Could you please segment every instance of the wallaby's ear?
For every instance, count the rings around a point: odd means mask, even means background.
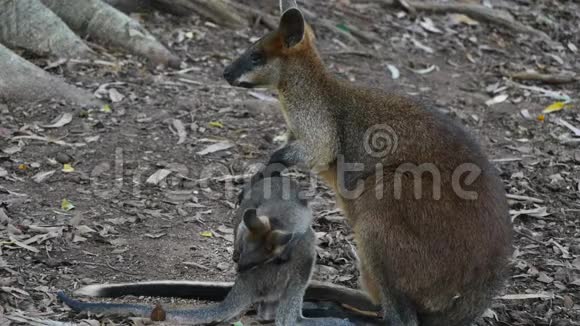
[[[243,219],[244,223],[249,230],[253,233],[259,234],[263,234],[270,231],[270,225],[268,217],[264,216],[258,216],[256,210],[256,209],[251,208],[244,211]]]
[[[268,238],[268,242],[271,248],[274,249],[287,245],[293,237],[293,233],[286,232],[277,230],[271,232]]]
[[[299,9],[295,8],[290,8],[283,13],[281,19],[279,27],[279,31],[282,36],[284,44],[287,48],[290,48],[301,42],[303,40],[305,32],[305,21],[303,15]]]

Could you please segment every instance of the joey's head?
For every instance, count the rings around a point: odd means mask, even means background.
[[[236,241],[240,241],[240,256],[238,262],[238,271],[243,272],[251,269],[259,265],[273,260],[281,255],[293,237],[293,233],[286,232],[279,230],[273,230],[270,221],[270,217],[257,215],[257,210],[252,208],[246,210],[243,216],[243,220],[239,227],[238,238]]]
[[[297,7],[295,1],[287,1],[281,0],[281,19],[277,29],[269,33],[253,44],[240,56],[224,69],[224,77],[230,85],[248,88],[260,87],[277,88],[284,74],[292,74],[296,66],[300,64],[300,59],[306,59],[317,53],[314,44],[314,34],[312,30],[305,22],[303,14]]]

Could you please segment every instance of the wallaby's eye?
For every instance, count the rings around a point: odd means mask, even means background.
[[[261,53],[257,52],[253,52],[250,57],[252,64],[257,65],[262,64],[263,60],[263,56]]]

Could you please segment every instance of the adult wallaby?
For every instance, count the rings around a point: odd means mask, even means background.
[[[278,91],[283,114],[291,136],[288,144],[273,153],[267,166],[277,163],[286,166],[301,164],[318,172],[335,191],[338,203],[353,228],[358,249],[362,284],[374,301],[382,305],[386,324],[393,326],[467,326],[488,307],[496,290],[502,285],[506,264],[511,254],[511,228],[503,186],[496,172],[476,142],[457,124],[442,114],[409,98],[380,90],[362,87],[336,78],[326,70],[315,45],[315,36],[294,1],[280,1],[282,14],[279,27],[256,42],[224,70],[224,77],[232,85],[244,87],[269,87]]]

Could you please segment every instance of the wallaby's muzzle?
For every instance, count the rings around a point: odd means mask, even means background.
[[[255,84],[245,76],[249,73],[255,68],[249,55],[245,53],[238,58],[225,68],[223,76],[230,85],[234,86],[247,88],[251,88],[255,87]]]

